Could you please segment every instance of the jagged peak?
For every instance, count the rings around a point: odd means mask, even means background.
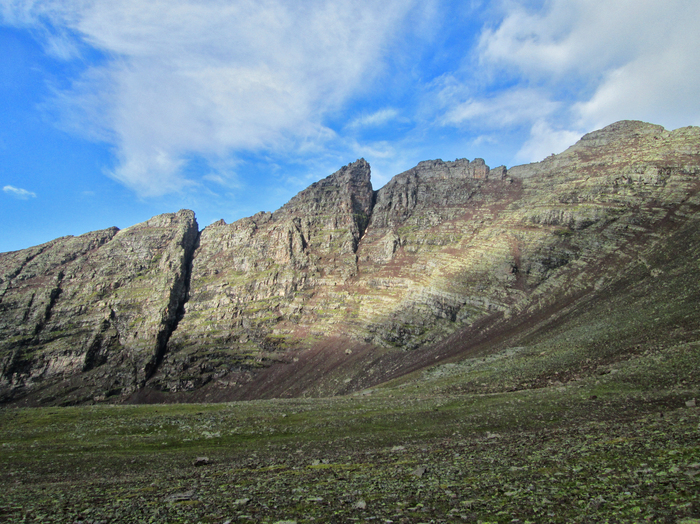
[[[646,122],[633,120],[622,120],[609,125],[601,129],[588,133],[581,138],[577,144],[588,146],[597,146],[606,145],[617,140],[639,136],[652,135],[663,135],[666,131],[663,126],[652,124]]]
[[[197,227],[198,227],[194,210],[182,209],[174,213],[165,213],[156,215],[145,221],[117,231],[120,236],[138,229],[153,227],[159,227],[166,228],[178,223],[183,223]]]
[[[428,160],[419,162],[414,169],[422,171],[425,170],[431,170],[437,168],[465,168],[469,166],[486,165],[484,159],[480,158],[476,158],[472,161],[466,158],[459,158],[454,161],[444,161],[441,159]]]
[[[326,193],[332,188],[337,188],[339,192],[346,193],[353,201],[358,195],[362,201],[373,192],[371,181],[371,169],[369,164],[363,157],[343,167],[334,173],[312,184],[307,188],[296,195],[274,214],[293,212],[300,206],[304,206],[308,202],[320,203],[326,199]]]
[[[363,157],[354,162],[347,164],[334,173],[319,181],[311,185],[307,190],[315,187],[350,182],[370,183],[371,177],[371,170],[370,165]]]

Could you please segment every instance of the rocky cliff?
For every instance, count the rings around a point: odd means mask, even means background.
[[[83,402],[89,396],[99,400],[111,395],[128,395],[144,385],[157,368],[164,355],[168,339],[174,329],[187,292],[189,264],[198,239],[198,227],[192,211],[181,211],[176,214],[161,215],[141,224],[120,231],[114,228],[75,237],[61,238],[35,248],[0,255],[1,280],[0,289],[0,355],[2,366],[0,385],[4,398],[12,398],[36,391],[58,382],[69,380],[41,399],[45,402],[63,401],[69,398]],[[79,391],[79,396],[71,395],[71,390]]]
[[[685,242],[694,247],[700,201],[700,128],[685,128],[670,132],[643,122],[621,122],[587,135],[562,154],[525,166],[489,168],[483,160],[429,161],[395,177],[377,192],[371,188],[369,164],[361,159],[309,187],[275,213],[263,213],[226,225],[222,220],[199,232],[192,211],[163,215],[122,231],[112,229],[58,240],[22,251],[0,254],[0,393],[5,402],[46,403],[207,400],[349,393],[446,360],[492,351],[506,340],[585,307],[628,279],[631,272],[661,282],[664,268],[652,263],[656,256]],[[695,308],[691,295],[677,299]]]

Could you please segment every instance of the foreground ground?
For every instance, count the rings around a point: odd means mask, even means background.
[[[448,364],[363,394],[329,399],[302,399],[213,404],[6,409],[0,410],[0,521],[89,523],[140,522],[386,522],[639,522],[700,523],[700,412],[692,400],[700,395],[695,378],[698,362],[697,346],[690,344],[655,353],[649,352],[598,369],[586,375],[508,392],[498,385],[516,369],[528,380],[526,362],[534,362],[526,347],[460,364]],[[208,457],[208,464],[194,465],[197,457]]]

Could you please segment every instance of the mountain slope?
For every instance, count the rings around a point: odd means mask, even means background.
[[[119,394],[128,395],[144,384],[158,365],[186,294],[188,265],[198,237],[197,224],[191,211],[181,211],[176,214],[161,215],[141,224],[119,231],[115,228],[75,237],[65,237],[32,249],[0,255],[2,278],[0,290],[0,360],[2,367],[0,390],[5,398],[20,397],[59,383],[52,391],[42,395],[43,402],[73,402]]]
[[[470,389],[536,387],[558,376],[572,377],[663,344],[690,344],[697,340],[697,285],[689,273],[697,266],[700,154],[700,128],[684,128],[671,132],[643,122],[620,122],[586,136],[562,154],[523,167],[489,169],[482,160],[429,161],[395,177],[378,192],[371,189],[368,164],[362,159],[308,188],[275,213],[263,213],[228,225],[221,221],[196,234],[190,225],[158,248],[144,251],[142,258],[123,260],[107,249],[119,235],[110,230],[0,256],[3,273],[0,298],[2,378],[0,384],[6,402],[89,402],[111,390],[132,401],[210,400],[350,393],[445,362],[517,347],[541,346],[546,361],[536,373],[538,358],[518,360],[524,372],[480,385],[467,378],[459,387]],[[109,306],[118,316],[125,295],[101,291],[96,281],[80,281],[86,294],[65,293],[63,281],[70,272],[76,282],[89,273],[82,259],[112,275],[130,289],[129,302],[135,309],[140,301],[157,314],[135,321],[104,321]],[[76,254],[73,261],[57,260],[30,273],[25,269],[56,243]],[[178,263],[154,264],[152,258],[175,241]],[[51,324],[54,309],[82,324],[82,330]],[[155,285],[163,288],[161,303],[137,292]],[[88,238],[105,238],[102,245],[90,245]],[[64,338],[71,346],[55,345]]]

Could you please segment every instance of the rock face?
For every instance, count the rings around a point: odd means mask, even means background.
[[[77,377],[81,379],[71,383],[72,392],[60,389],[41,398],[45,401],[83,401],[117,394],[126,395],[143,386],[158,366],[186,295],[189,265],[198,237],[197,224],[192,211],[181,211],[176,214],[159,215],[144,223],[119,231],[115,228],[75,237],[65,237],[34,248],[0,255],[2,274],[0,288],[0,354],[2,369],[0,386],[6,399],[43,389],[43,385]]]
[[[155,401],[216,400],[277,396],[342,394],[365,388],[442,360],[485,350],[508,333],[524,329],[595,299],[654,253],[664,251],[668,239],[698,225],[700,175],[700,128],[684,128],[671,132],[643,122],[620,122],[585,136],[567,151],[535,164],[490,169],[483,160],[427,161],[395,177],[379,191],[372,191],[369,165],[361,159],[307,188],[275,213],[261,213],[228,225],[221,221],[198,232],[192,211],[163,215],[123,231],[113,229],[55,241],[19,252],[0,254],[0,390],[5,402],[62,403],[108,400]]]
[[[370,181],[370,167],[364,160],[359,160],[303,191],[275,213],[261,213],[229,225],[220,222],[203,229],[193,263],[189,299],[185,308],[186,314],[170,341],[166,358],[151,386],[170,391],[193,390],[214,377],[233,383],[251,378],[250,371],[259,368],[282,348],[303,346],[312,325],[319,317],[318,290],[324,290],[322,301],[329,300],[327,290],[357,276],[357,249],[371,214],[374,195]],[[339,307],[336,300],[330,307]]]

